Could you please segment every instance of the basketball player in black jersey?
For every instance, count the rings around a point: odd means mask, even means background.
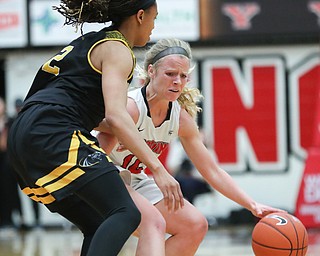
[[[94,128],[102,132],[107,125],[123,144],[148,166],[153,173],[157,184],[163,193],[165,202],[169,210],[177,210],[183,206],[183,198],[178,182],[171,177],[140,136],[126,108],[128,82],[130,82],[135,64],[135,58],[132,50],[133,46],[143,46],[148,42],[157,14],[157,6],[155,0],[62,0],[60,5],[54,8],[66,17],[66,24],[80,26],[87,22],[104,22],[112,21],[112,25],[99,31],[84,34],[73,41],[41,66],[25,99],[23,108],[11,128],[8,140],[8,151],[22,191],[32,199],[45,205],[50,211],[58,213],[76,225],[84,234],[81,255],[104,255],[116,256],[131,234],[139,225],[141,216],[127,191],[118,171],[90,132]],[[94,218],[98,214],[101,218]]]

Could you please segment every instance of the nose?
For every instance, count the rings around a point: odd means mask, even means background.
[[[181,84],[181,80],[180,76],[177,76],[174,81],[174,84],[179,85],[177,84]]]

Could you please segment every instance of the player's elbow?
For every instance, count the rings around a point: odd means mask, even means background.
[[[121,116],[119,114],[115,113],[109,113],[107,116],[106,114],[105,121],[109,128],[110,126],[111,131],[118,128],[121,123]]]

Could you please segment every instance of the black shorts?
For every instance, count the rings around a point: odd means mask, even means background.
[[[18,181],[22,191],[34,200],[45,204],[49,204],[64,199],[88,182],[107,172],[117,170],[110,159],[98,145],[97,139],[87,130],[81,127],[81,120],[77,120],[64,106],[48,104],[37,104],[31,106],[20,114],[10,129],[8,140],[8,152],[11,162],[18,177]]]

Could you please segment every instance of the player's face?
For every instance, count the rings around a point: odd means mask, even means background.
[[[155,24],[155,20],[158,14],[157,5],[155,4],[152,6],[144,11],[143,18],[141,26],[141,32],[138,41],[135,45],[138,46],[144,46],[150,39],[151,34]]]
[[[157,70],[153,70],[151,76],[151,81],[157,91],[157,94],[165,98],[166,100],[171,101],[177,100],[181,93],[183,89],[189,81],[189,77],[190,61],[187,57],[179,55],[171,55],[164,57],[158,65]]]

